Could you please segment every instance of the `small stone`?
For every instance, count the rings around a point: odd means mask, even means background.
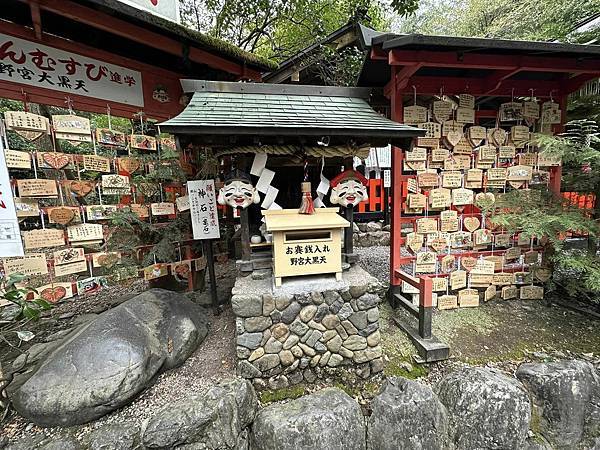
[[[299,320],[295,320],[289,327],[290,331],[294,333],[299,336],[303,336],[309,329],[309,327],[301,321]]]
[[[353,233],[359,233],[360,231],[359,227],[358,226],[354,221],[353,224]]]
[[[371,371],[373,374],[381,372],[384,368],[384,363],[383,358],[376,358],[370,362],[371,367]]]
[[[270,330],[266,330],[262,333],[262,337],[260,345],[263,346],[264,346],[271,337],[271,332]]]
[[[335,353],[339,352],[342,345],[342,338],[338,335],[336,335],[333,339],[329,340],[326,344],[327,348],[332,352]]]
[[[388,246],[390,245],[391,233],[388,231],[383,231],[380,240],[380,245],[383,246]]]
[[[271,319],[268,317],[257,316],[259,317],[255,317],[247,318],[244,323],[245,328],[247,332],[251,332],[262,331],[270,327],[272,323]]]
[[[290,334],[283,344],[283,350],[287,350],[291,348],[299,342],[299,338],[298,335],[294,334]]]
[[[345,320],[349,318],[354,312],[350,304],[351,303],[344,303],[344,304],[337,314],[340,320]]]
[[[259,347],[251,353],[252,354],[248,357],[248,361],[252,362],[265,354],[265,351],[263,347]]]
[[[342,346],[339,351],[339,354],[348,359],[353,359],[354,353],[353,351],[349,350]]]
[[[378,322],[373,322],[365,327],[364,329],[360,330],[358,334],[364,337],[366,337],[373,333],[379,329],[379,325]]]
[[[295,299],[300,305],[304,306],[308,305],[312,303],[312,299],[310,294],[306,293],[304,294],[299,294],[295,295]]]
[[[311,320],[308,324],[309,327],[323,332],[327,330],[326,329],[321,323],[316,322],[313,320]]]
[[[366,231],[369,232],[374,232],[381,231],[382,229],[382,224],[377,222],[375,222],[371,221],[373,222],[368,222],[366,226]]]
[[[409,373],[411,373],[412,372],[414,368],[413,368],[412,364],[407,361],[401,361],[398,365],[398,367],[404,370]]]
[[[321,332],[317,330],[313,330],[313,331],[310,336],[306,341],[306,345],[308,345],[312,347],[314,347],[318,340],[322,337],[322,333]]]
[[[303,377],[302,372],[298,371],[296,371],[289,374],[288,375],[288,380],[291,385],[295,385],[300,383],[303,381]]]
[[[300,369],[304,369],[309,366],[310,358],[306,357],[302,357],[299,361],[300,361],[299,367]]]
[[[299,315],[300,319],[305,323],[310,321],[315,315],[317,311],[317,306],[313,305],[309,305],[301,309]]]
[[[354,313],[350,316],[348,320],[359,330],[364,329],[368,324],[366,312],[362,311]]]
[[[283,344],[279,341],[271,337],[267,342],[264,347],[266,353],[279,353],[282,349]]]
[[[308,356],[314,356],[316,355],[316,351],[313,348],[306,345],[302,343],[299,343],[298,346],[302,349],[303,353],[307,355]]]
[[[253,385],[256,390],[262,390],[267,388],[267,383],[264,379],[260,378],[256,378],[252,380]]]
[[[274,310],[270,315],[273,324],[280,323],[281,321],[281,312],[277,310]]]
[[[319,353],[323,353],[327,351],[327,347],[322,343],[320,342],[316,342],[314,345],[315,350]]]
[[[319,305],[323,303],[324,302],[324,298],[322,293],[318,291],[313,291],[310,296],[312,301],[315,305]]]
[[[241,317],[254,317],[262,315],[262,297],[255,295],[245,295],[240,294],[231,296],[231,302],[233,311],[236,316]]]
[[[324,291],[324,300],[327,305],[331,305],[334,302],[340,298],[340,294],[339,294],[335,291],[328,290],[330,291]]]
[[[263,336],[263,334],[259,332],[260,333],[245,333],[237,336],[237,345],[245,347],[250,349],[254,349],[259,346]]]
[[[342,362],[343,361],[343,357],[338,354],[332,354],[327,364],[330,367],[335,367],[339,366]]]
[[[321,357],[319,364],[322,367],[324,367],[328,362],[331,356],[331,352],[327,351]]]
[[[340,320],[339,317],[335,315],[329,314],[323,318],[322,323],[327,329],[333,329],[340,324]]]
[[[278,366],[280,362],[277,354],[266,354],[253,362],[253,364],[256,368],[262,372],[265,372]]]
[[[298,358],[302,357],[304,354],[301,348],[297,345],[296,345],[292,347],[291,348],[290,350],[294,356]]]
[[[289,306],[293,299],[293,297],[288,295],[280,295],[275,298],[275,304],[277,309],[281,311],[282,311]]]
[[[283,323],[288,324],[292,323],[297,317],[299,313],[302,308],[300,304],[296,302],[293,302],[287,307],[282,311],[281,320]]]
[[[367,291],[367,285],[354,285],[356,286],[351,286],[349,287],[349,291],[351,296],[356,299],[364,295]]]
[[[362,363],[370,361],[374,359],[382,356],[382,352],[380,347],[373,348],[368,348],[364,350],[359,350],[354,352],[354,356],[353,360],[357,363]]]
[[[279,353],[279,357],[282,365],[285,366],[289,366],[293,363],[295,359],[294,356],[291,351],[287,350],[284,350]]]
[[[342,299],[338,299],[340,300],[337,300],[329,307],[330,313],[334,314],[338,314],[338,313],[344,304],[343,300]]]
[[[309,367],[314,367],[319,363],[321,356],[322,355],[317,355],[312,357],[309,365],[311,366]]]
[[[278,389],[282,389],[288,387],[289,385],[288,378],[284,375],[278,375],[273,377],[269,378],[268,383],[269,388],[274,390]]]
[[[338,333],[343,340],[347,339],[348,337],[348,335],[343,325],[341,324],[336,327],[337,334]]]
[[[368,322],[372,323],[373,322],[377,322],[379,318],[379,309],[376,307],[372,308],[367,311],[367,318]]]
[[[264,280],[270,278],[272,275],[272,270],[270,269],[258,269],[253,271],[251,275],[251,276],[253,280]]]
[[[369,309],[378,305],[379,301],[379,297],[373,294],[367,293],[357,299],[357,306],[359,310],[365,310]]]
[[[367,337],[367,342],[368,346],[373,347],[374,347],[380,344],[381,340],[381,336],[379,331],[378,330],[373,333]]]
[[[321,342],[327,342],[339,334],[334,330],[328,330],[324,332],[322,338],[321,337]]]
[[[344,301],[350,301],[352,298],[352,294],[351,294],[349,289],[348,288],[341,291],[340,290],[340,294]]]
[[[289,330],[288,326],[282,323],[278,323],[271,328],[271,336],[278,340],[282,342],[284,342],[290,333],[289,334]]]
[[[300,342],[305,343],[307,343],[306,342],[315,330],[310,329],[310,330],[301,337]]]
[[[357,335],[352,335],[347,339],[343,341],[343,346],[352,351],[362,350],[367,348],[367,342],[365,338]]]
[[[239,374],[244,378],[250,379],[258,377],[262,375],[261,371],[252,364],[244,360],[239,362],[238,366]]]
[[[369,363],[364,363],[366,364],[361,364],[357,366],[356,371],[357,375],[362,378],[365,379],[369,377],[371,373],[371,369]]]
[[[350,321],[346,320],[342,322],[342,326],[343,326],[348,335],[354,335],[358,333],[358,331]]]
[[[244,327],[244,319],[239,317],[237,317],[236,320],[236,330],[237,334],[241,334],[245,332],[246,331]]]
[[[317,322],[321,322],[324,317],[329,313],[329,307],[324,303],[320,305],[319,305],[317,309],[317,311],[314,317],[313,316],[313,321]]]
[[[305,371],[304,369],[303,375],[304,379],[309,383],[311,383],[315,381],[317,377],[316,376],[314,372],[310,369],[306,369]]]
[[[269,316],[275,309],[275,300],[272,295],[268,294],[264,294],[263,297],[263,316]]]
[[[246,359],[250,356],[251,352],[251,350],[245,347],[237,346],[236,349],[236,353],[238,358],[241,359]]]

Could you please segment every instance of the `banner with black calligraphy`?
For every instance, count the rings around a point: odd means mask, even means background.
[[[216,192],[213,180],[196,180],[187,182],[187,186],[189,198],[191,219],[194,239],[218,239],[220,235],[216,199]]]

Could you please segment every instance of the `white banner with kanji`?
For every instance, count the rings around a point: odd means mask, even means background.
[[[141,73],[130,69],[91,58],[0,33],[0,80],[19,83],[53,90],[142,107],[144,106],[142,79]]]
[[[218,239],[220,235],[214,180],[196,180],[187,182],[190,210],[194,239]]]

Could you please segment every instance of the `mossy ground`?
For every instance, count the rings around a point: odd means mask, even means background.
[[[305,394],[305,385],[297,385],[291,387],[274,390],[264,390],[258,392],[259,399],[262,404],[266,404],[285,400],[289,400],[301,397]]]

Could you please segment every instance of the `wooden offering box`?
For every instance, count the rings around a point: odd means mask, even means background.
[[[276,210],[263,211],[265,218],[267,230],[273,233],[273,249],[275,286],[281,286],[282,277],[332,273],[336,273],[336,279],[341,281],[342,271],[341,261],[342,229],[349,226],[349,222],[337,214],[339,208],[320,208],[315,210],[315,214],[299,214],[296,209]]]

